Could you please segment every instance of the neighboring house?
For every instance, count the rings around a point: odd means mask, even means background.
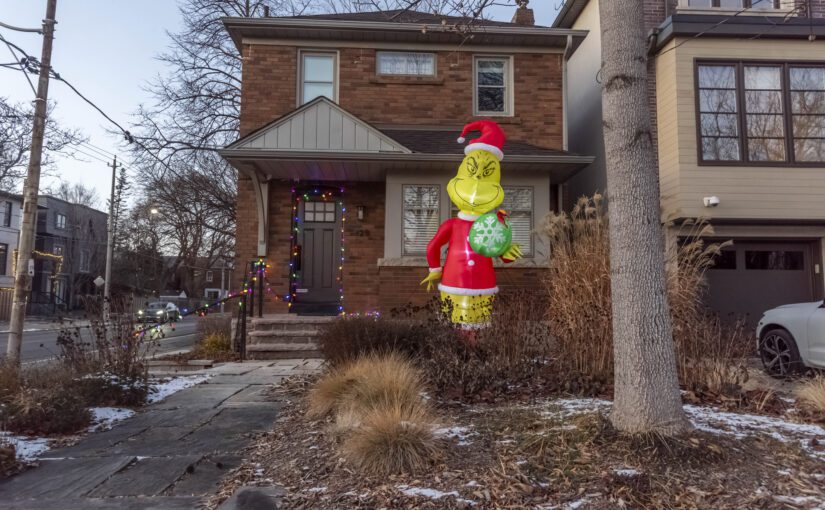
[[[574,52],[587,32],[534,26],[531,9],[521,8],[512,23],[479,21],[463,34],[468,19],[400,11],[275,18],[228,18],[223,21],[243,58],[240,139],[220,153],[239,170],[235,286],[252,260],[262,257],[271,267],[267,274],[268,312],[292,312],[329,314],[391,310],[411,302],[421,304],[437,294],[424,292],[419,283],[428,273],[424,249],[442,221],[454,214],[445,188],[463,159],[463,146],[455,142],[464,124],[482,117],[500,122],[508,137],[501,173],[506,196],[503,207],[510,212],[516,236],[527,256],[497,273],[500,287],[541,288],[547,260],[547,248],[535,231],[547,213],[558,208],[561,184],[593,159],[565,151],[564,58]]]
[[[165,285],[167,290],[164,294],[173,295],[178,295],[182,292],[193,300],[199,303],[205,300],[217,300],[227,296],[230,285],[231,265],[222,260],[212,260],[206,257],[198,257],[193,265],[181,262],[177,256],[163,256],[165,271],[168,275]]]
[[[0,192],[0,288],[12,288],[14,284],[14,255],[18,247],[20,228],[22,205],[23,199],[21,195],[5,192]]]
[[[63,310],[73,310],[84,307],[83,298],[100,293],[92,281],[98,276],[103,276],[105,265],[108,214],[92,208],[68,202],[51,196],[41,196],[38,201],[38,211],[35,250],[35,268],[29,314],[48,314]]]
[[[823,298],[823,247],[825,243],[825,0],[645,0],[643,17],[650,32],[650,98],[658,157],[664,218],[678,221],[707,216],[714,227],[716,239],[734,241],[708,272],[708,305],[722,315],[746,315],[753,323],[765,309],[789,303]],[[567,64],[570,150],[597,156],[595,162],[571,180],[568,191],[571,198],[605,189],[605,165],[601,121],[601,87],[598,78],[601,56],[598,0],[567,0],[553,26],[590,31],[588,36]],[[674,228],[669,230],[669,241],[675,242]]]

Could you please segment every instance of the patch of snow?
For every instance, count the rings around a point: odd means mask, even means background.
[[[109,430],[115,422],[121,421],[129,418],[135,414],[133,410],[124,408],[106,407],[96,407],[90,409],[93,417],[93,424],[88,428],[89,432],[92,432],[100,430]]]
[[[465,446],[472,443],[467,439],[475,434],[475,432],[471,431],[469,427],[456,426],[450,427],[434,428],[432,431],[434,436],[443,438],[452,439],[454,438],[459,440],[458,443],[459,446]]]
[[[641,473],[635,469],[629,468],[624,468],[620,469],[613,469],[614,473],[618,476],[628,477],[632,477],[640,475]]]
[[[325,487],[315,487],[307,489],[307,492],[314,493],[321,493],[326,491],[328,489]]]
[[[519,465],[523,465],[528,463],[528,461],[526,460],[519,460],[515,462],[517,463],[515,464]]]
[[[812,496],[796,496],[774,495],[773,499],[777,502],[791,505],[795,507],[800,507],[803,505],[808,505],[821,503],[824,501],[819,498]]]
[[[13,445],[15,448],[17,458],[22,461],[27,462],[35,460],[42,454],[50,449],[49,439],[39,437],[31,438],[23,436],[14,436],[7,432],[0,432],[0,441]]]
[[[785,476],[789,476],[791,475],[791,471],[789,470],[779,470],[776,472],[780,475]]]
[[[820,481],[825,481],[825,474],[815,474],[811,475],[815,480]]]
[[[173,394],[177,392],[202,383],[209,379],[210,375],[197,375],[193,376],[182,376],[174,377],[168,380],[154,381],[150,383],[150,392],[147,398],[148,403],[155,403],[163,400]]]
[[[466,485],[466,486],[471,487],[475,487],[480,485],[477,481],[473,480],[470,480]]]
[[[580,499],[575,501],[569,502],[565,505],[565,508],[569,510],[576,510],[586,503],[587,499]]]
[[[602,399],[584,398],[578,399],[560,399],[549,401],[548,404],[557,408],[545,411],[543,414],[550,417],[568,417],[600,411],[604,411],[608,409],[612,406],[612,402]]]
[[[420,496],[435,500],[450,496],[454,497],[458,501],[460,501],[470,506],[474,506],[477,502],[470,500],[462,499],[457,491],[442,492],[442,491],[436,489],[411,487],[407,485],[400,485],[396,487],[404,494],[408,496]]]

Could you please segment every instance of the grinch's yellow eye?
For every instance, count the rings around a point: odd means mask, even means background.
[[[493,162],[489,162],[485,167],[484,171],[483,172],[483,176],[486,177],[490,176],[494,171],[495,169],[495,165]]]
[[[476,174],[478,170],[478,164],[476,160],[476,159],[472,157],[468,159],[468,173],[472,176]]]

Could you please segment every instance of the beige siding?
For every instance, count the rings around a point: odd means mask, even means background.
[[[799,60],[825,62],[825,41],[797,41],[712,39],[705,37],[689,40],[674,50],[667,50],[685,40],[679,38],[661,51],[657,61],[657,90],[659,131],[658,135],[662,190],[666,213],[689,217],[707,215],[716,218],[728,218],[825,219],[825,166],[812,168],[728,166],[698,166],[694,81],[694,61],[702,58],[775,60],[781,62]],[[702,198],[711,195],[719,196],[722,204],[712,209],[703,208]]]

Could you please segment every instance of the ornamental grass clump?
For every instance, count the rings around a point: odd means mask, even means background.
[[[542,229],[549,242],[550,264],[546,279],[549,301],[547,316],[552,333],[557,341],[553,343],[554,368],[568,380],[583,379],[597,385],[609,384],[613,379],[612,307],[610,288],[609,224],[604,198],[597,194],[591,198],[582,197],[570,213],[549,214]],[[705,220],[684,221],[676,230],[678,239],[666,253],[667,288],[680,382],[687,389],[703,392],[726,393],[738,391],[747,377],[745,361],[751,347],[743,323],[726,323],[708,312],[703,302],[706,286],[705,273],[722,249],[729,244],[708,242],[714,231]]]
[[[404,472],[411,473],[421,471],[438,457],[440,449],[433,432],[433,412],[424,397],[425,389],[423,374],[409,360],[399,353],[370,353],[334,368],[315,385],[308,397],[308,416],[313,419],[330,418],[332,432],[342,440],[342,454],[357,468],[367,475],[386,475]]]
[[[821,375],[815,377],[805,382],[800,388],[797,393],[798,399],[803,406],[811,411],[818,414],[821,420],[825,420],[825,376]]]

